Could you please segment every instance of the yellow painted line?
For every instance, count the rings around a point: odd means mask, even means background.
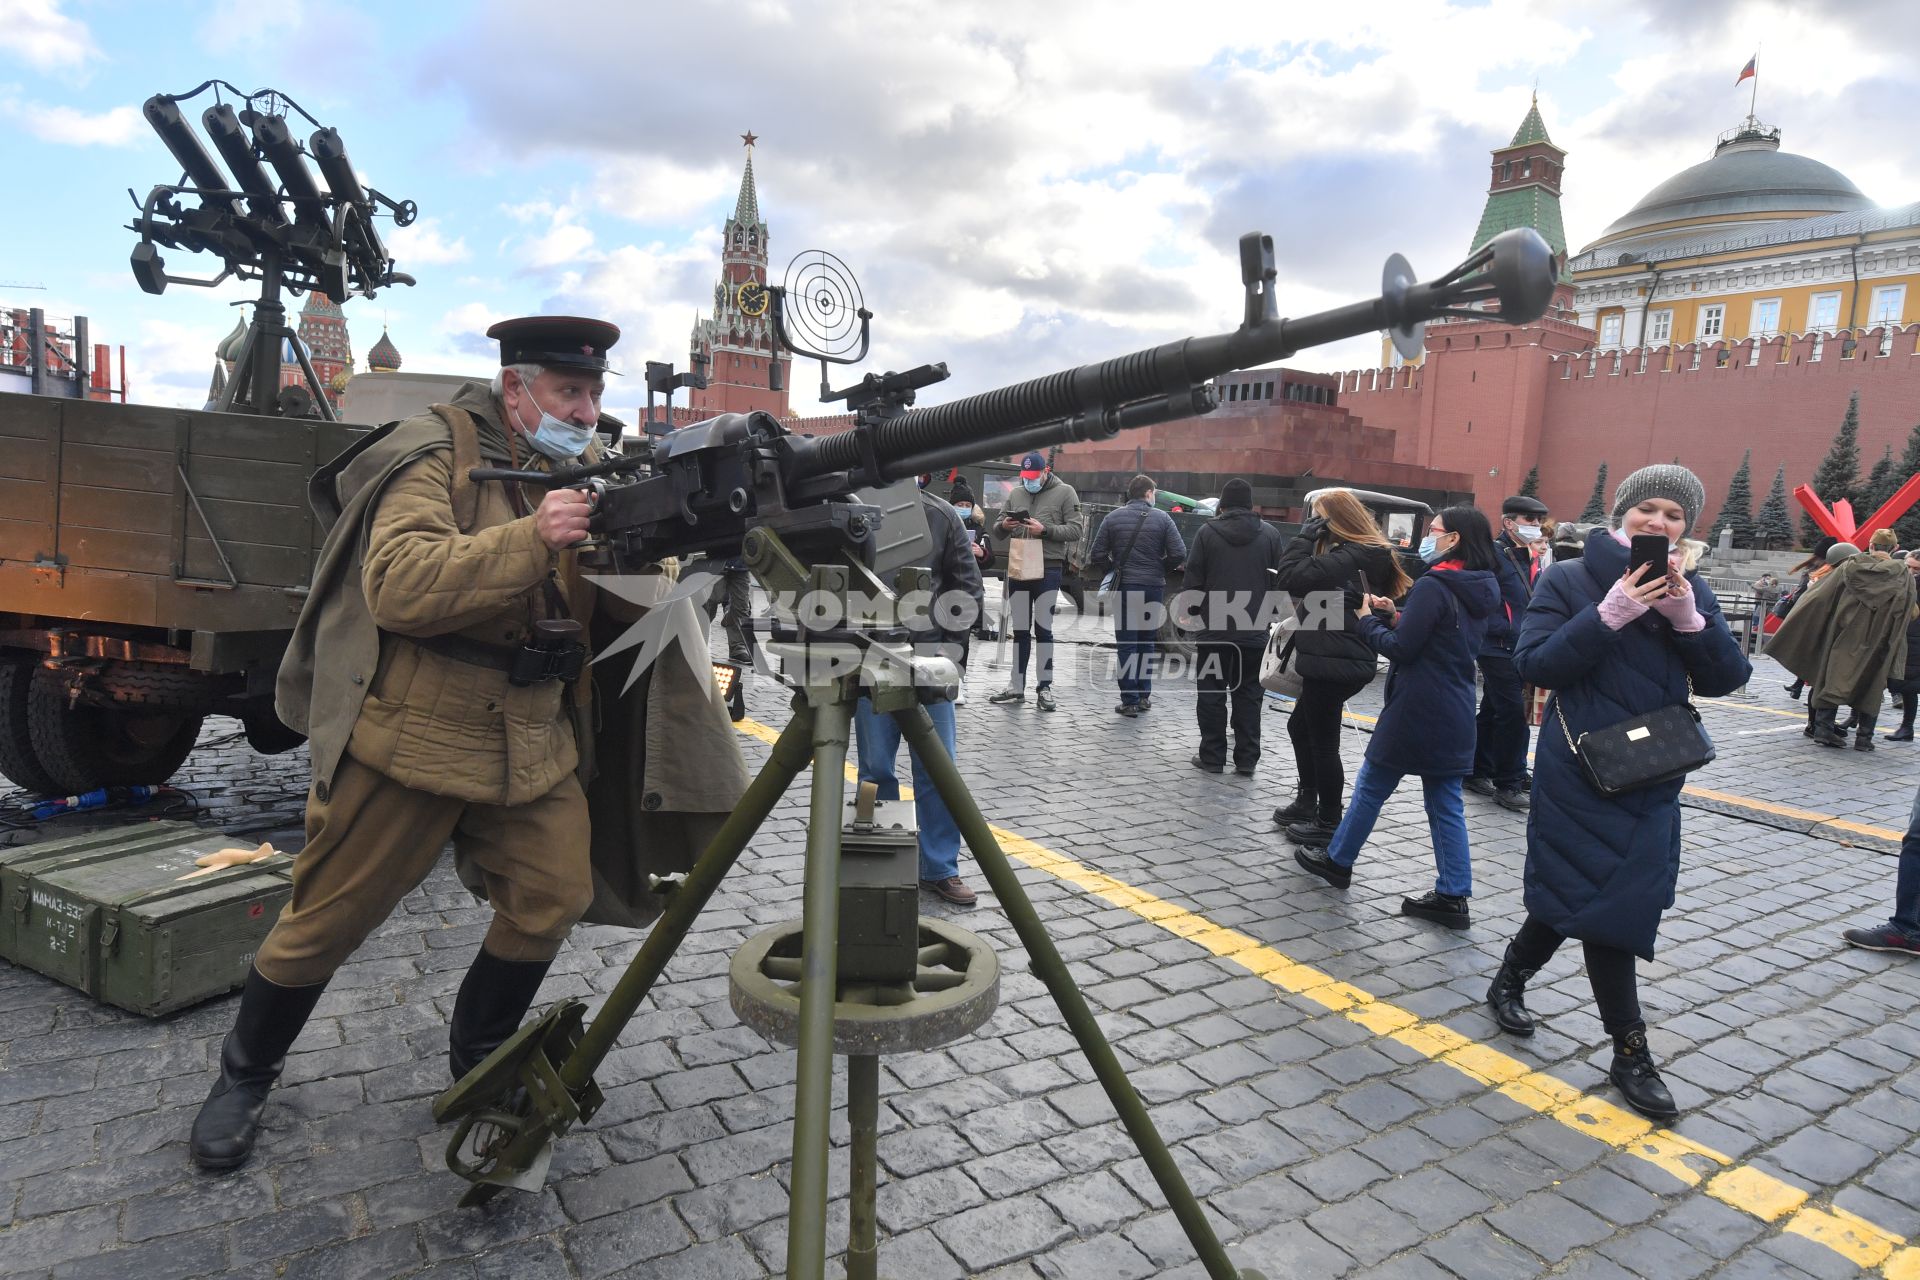
[[[1847,834],[1872,836],[1898,843],[1904,839],[1904,831],[1857,822],[1834,815],[1696,786],[1686,786],[1683,792],[1699,797],[1830,828]]]
[[[1805,722],[1805,711],[1798,712],[1775,708],[1711,698],[1695,698],[1696,703],[1725,709],[1743,711],[1790,719]]]
[[[1665,1171],[1687,1186],[1704,1186],[1707,1194],[1768,1224],[1786,1219],[1783,1229],[1822,1245],[1865,1270],[1883,1266],[1887,1280],[1920,1280],[1920,1247],[1843,1209],[1810,1205],[1807,1191],[1651,1122],[1624,1107],[1586,1093],[1495,1048],[1387,1002],[1246,935],[1051,850],[1013,831],[990,827],[1007,855],[1151,922],[1258,976],[1282,991],[1307,999],[1379,1035],[1445,1064],[1531,1110]],[[779,732],[750,718],[737,723],[738,730],[771,746]]]

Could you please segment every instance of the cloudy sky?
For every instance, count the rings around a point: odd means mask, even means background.
[[[1920,5],[1900,0],[1827,6],[1769,3],[1367,3],[912,0],[528,4],[312,0],[0,0],[0,150],[9,196],[0,212],[0,303],[92,316],[94,340],[125,345],[136,400],[197,405],[243,286],[139,293],[127,271],[129,195],[178,176],[138,109],[150,93],[183,93],[207,78],[281,89],[342,135],[367,182],[420,205],[420,222],[388,237],[399,266],[421,283],[347,306],[358,356],[389,326],[409,369],[474,373],[491,367],[480,332],[496,318],[539,311],[606,315],[626,331],[616,358],[685,360],[690,324],[711,301],[722,222],[734,204],[748,129],[777,278],[791,255],[822,247],[848,260],[876,317],[875,368],[946,359],[955,376],[924,403],[1237,323],[1237,236],[1258,228],[1278,239],[1282,313],[1301,314],[1373,295],[1385,255],[1399,250],[1429,276],[1463,256],[1484,202],[1489,149],[1509,141],[1537,81],[1542,115],[1569,157],[1564,222],[1576,252],[1657,181],[1702,158],[1748,106],[1735,74],[1759,46],[1761,118],[1785,128],[1785,147],[1833,164],[1884,205],[1920,200],[1920,142],[1903,122],[1920,96]],[[1330,370],[1373,364],[1379,343],[1363,339],[1302,353],[1288,364]],[[633,377],[610,390],[609,407],[625,411],[643,395]],[[813,372],[799,372],[795,407],[811,411]],[[169,269],[206,267],[174,252]]]

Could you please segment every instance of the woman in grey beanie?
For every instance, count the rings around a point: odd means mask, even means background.
[[[1704,490],[1696,475],[1677,465],[1655,465],[1632,473],[1616,489],[1609,528],[1590,532],[1580,561],[1556,562],[1538,580],[1515,643],[1514,662],[1527,682],[1553,691],[1537,746],[1524,875],[1525,921],[1511,943],[1486,998],[1497,1023],[1512,1035],[1532,1035],[1535,1024],[1524,1003],[1525,985],[1568,937],[1581,940],[1600,1018],[1615,1044],[1610,1077],[1632,1107],[1659,1120],[1675,1117],[1678,1109],[1651,1056],[1637,990],[1635,956],[1652,959],[1661,916],[1673,904],[1680,857],[1680,795],[1684,778],[1606,797],[1587,782],[1573,748],[1579,736],[1692,698],[1725,694],[1745,683],[1751,671],[1708,586],[1675,553],[1663,575],[1652,565],[1628,575],[1629,543],[1634,535],[1659,535],[1674,549],[1702,515]]]

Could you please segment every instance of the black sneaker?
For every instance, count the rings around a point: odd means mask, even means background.
[[[1010,704],[1024,702],[1026,695],[1024,689],[1010,686],[990,696],[989,702],[995,704]]]
[[[1202,757],[1197,754],[1191,757],[1190,763],[1196,768],[1204,772],[1221,775],[1224,771],[1224,764],[1206,762]]]
[[[1497,789],[1494,798],[1498,805],[1513,811],[1524,812],[1530,808],[1530,798],[1524,790],[1516,787]]]
[[[1235,774],[1241,777],[1252,778],[1255,774],[1255,767],[1250,765],[1246,766],[1242,766],[1236,765],[1234,769]]]
[[[1920,934],[1909,933],[1891,924],[1887,924],[1868,928],[1855,928],[1844,931],[1842,938],[1852,946],[1875,951],[1920,955]]]
[[[1401,914],[1439,924],[1456,930],[1469,928],[1471,921],[1467,898],[1430,891],[1420,896],[1403,898]]]
[[[1323,823],[1317,819],[1311,819],[1290,824],[1285,829],[1285,836],[1296,844],[1310,848],[1323,848],[1329,844],[1337,828],[1337,823]]]
[[[1140,709],[1137,704],[1123,702],[1114,707],[1114,713],[1131,718],[1139,715]]]
[[[1057,705],[1050,688],[1043,688],[1036,691],[1036,704],[1039,711],[1046,712],[1056,711]]]
[[[1144,713],[1150,711],[1151,707],[1151,696],[1143,697],[1135,704],[1138,712]]]
[[[1273,821],[1276,826],[1286,827],[1297,822],[1311,821],[1317,811],[1317,803],[1311,795],[1298,794],[1287,806],[1276,808],[1272,816]]]
[[[1351,885],[1352,869],[1338,865],[1318,849],[1307,847],[1295,848],[1294,855],[1295,861],[1300,867],[1317,876],[1335,888],[1346,889]]]
[[[1470,776],[1465,781],[1464,786],[1466,790],[1482,795],[1491,797],[1496,795],[1497,789],[1493,781],[1484,777]]]

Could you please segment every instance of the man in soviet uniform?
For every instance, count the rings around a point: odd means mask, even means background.
[[[539,471],[597,457],[593,439],[614,325],[568,317],[530,317],[494,325],[503,363],[492,384],[466,383],[449,404],[368,435],[313,478],[315,509],[335,517],[276,689],[280,718],[310,736],[313,778],[290,902],[256,954],[214,1086],[192,1127],[191,1157],[205,1169],[234,1169],[251,1156],[266,1095],[332,974],[432,868],[451,839],[464,883],[491,903],[495,916],[455,999],[448,1042],[451,1073],[462,1077],[517,1029],[567,933],[578,920],[644,926],[659,910],[646,894],[647,874],[684,870],[745,789],[745,768],[705,657],[668,649],[622,698],[620,679],[585,666],[597,602],[605,642],[635,611],[583,582],[572,546],[586,537],[592,501],[587,491],[473,483],[467,471],[482,463]]]

